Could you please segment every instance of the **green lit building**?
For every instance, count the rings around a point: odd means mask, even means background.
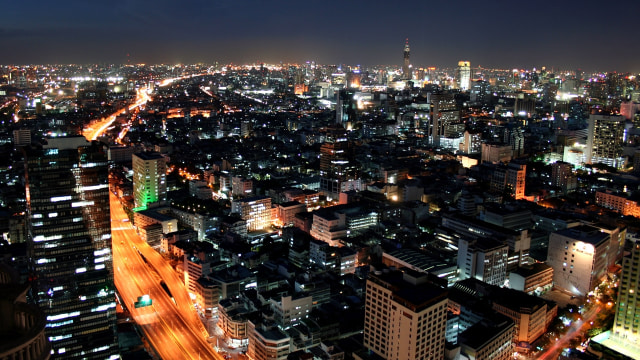
[[[133,169],[133,182],[134,204],[136,210],[142,210],[159,206],[166,204],[167,198],[166,165],[166,160],[160,153],[152,152],[134,153],[132,157]]]

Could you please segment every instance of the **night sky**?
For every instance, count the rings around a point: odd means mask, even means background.
[[[382,64],[401,65],[405,38],[409,38],[411,49],[411,63],[415,66],[455,67],[458,60],[470,60],[473,66],[502,69],[543,67],[565,70],[640,72],[640,2],[635,0],[532,1],[514,0],[455,1],[301,0],[163,0],[147,1],[125,0],[98,1],[90,0],[32,0],[27,2],[5,1],[0,10],[0,64],[87,63],[174,63],[215,62],[244,64],[258,62],[270,63],[315,61],[321,64],[375,65]]]

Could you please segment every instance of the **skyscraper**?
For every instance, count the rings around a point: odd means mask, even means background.
[[[623,147],[625,136],[625,120],[623,116],[617,115],[612,115],[590,114],[588,121],[588,127],[586,153],[586,162],[590,164],[603,163],[618,168],[623,166],[624,162],[622,158]]]
[[[161,154],[154,152],[134,153],[132,158],[133,166],[133,181],[134,205],[136,209],[145,209],[166,204],[167,198],[166,169],[166,162],[164,158]]]
[[[404,61],[403,62],[402,72],[402,76],[404,80],[409,80],[412,78],[410,70],[410,49],[408,39],[407,37],[404,47],[403,56]]]
[[[456,70],[456,77],[457,85],[460,90],[466,91],[470,89],[471,77],[471,69],[469,61],[459,61],[458,66]]]
[[[614,358],[635,359],[640,358],[640,323],[637,318],[640,317],[640,311],[638,307],[640,303],[640,296],[639,292],[640,288],[640,243],[636,240],[632,246],[630,253],[623,258],[621,275],[616,305],[615,317],[612,330],[600,334],[592,338],[589,344],[589,352],[599,355],[606,353],[613,355],[623,355]]]
[[[53,358],[70,359],[119,359],[115,330],[115,290],[113,279],[107,155],[97,143],[90,143],[82,136],[49,139],[41,148],[25,148],[28,227],[28,242],[34,278],[33,288],[35,301],[45,313],[47,320],[45,331],[54,351]]]
[[[640,267],[639,263],[640,259],[640,242],[634,243],[630,254],[623,258],[623,264],[622,273],[618,295],[617,307],[613,327],[613,334],[633,346],[640,351],[640,323],[637,318],[640,317],[640,309],[637,307],[640,302],[640,296],[639,292],[640,288]]]
[[[444,359],[444,352],[447,310],[447,291],[429,281],[427,274],[406,269],[402,271],[377,271],[369,275],[366,286],[364,345],[370,350],[386,359],[402,360],[417,359]]]

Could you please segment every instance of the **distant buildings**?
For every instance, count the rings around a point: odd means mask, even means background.
[[[404,47],[403,54],[402,76],[402,79],[407,80],[411,80],[412,78],[410,68],[411,67],[410,62],[410,52],[409,41],[407,37]]]
[[[471,67],[469,61],[459,61],[456,71],[456,84],[459,89],[463,91],[469,91],[471,84]]]

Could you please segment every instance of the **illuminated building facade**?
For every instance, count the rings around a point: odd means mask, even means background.
[[[25,149],[28,228],[28,243],[35,279],[33,286],[35,300],[45,313],[47,321],[45,332],[52,345],[54,358],[67,359],[119,359],[115,328],[115,290],[112,265],[108,170],[107,155],[98,143],[90,143],[82,136],[49,139],[41,148]]]
[[[610,115],[590,114],[588,121],[588,127],[586,153],[586,162],[589,164],[603,163],[607,165],[619,168],[625,164],[622,158],[623,148],[625,137],[625,117],[618,115]]]
[[[344,139],[340,139],[339,141],[331,142],[326,142],[320,146],[320,172],[321,176],[327,176],[343,178],[346,174],[345,172],[350,164],[348,157],[349,153],[349,142]]]
[[[166,204],[167,198],[166,167],[166,160],[161,154],[153,152],[135,153],[132,157],[133,169],[133,182],[134,204],[135,208],[141,210]]]
[[[616,211],[622,215],[640,217],[640,206],[638,203],[637,198],[630,198],[627,194],[619,192],[615,192],[608,190],[604,191],[597,191],[595,195],[596,205]]]
[[[271,203],[271,198],[267,196],[257,196],[233,201],[231,205],[231,212],[239,214],[241,218],[247,222],[247,231],[255,231],[264,229],[271,225],[272,218]]]
[[[601,279],[606,273],[607,268],[615,261],[615,252],[611,248],[611,235],[599,228],[587,225],[582,225],[551,233],[549,237],[548,257],[547,262],[553,269],[554,286],[562,289],[577,296],[584,296],[595,289]]]
[[[491,285],[503,286],[507,277],[507,271],[509,250],[508,245],[491,238],[480,238],[471,241],[461,238],[458,243],[458,267],[460,272],[459,277],[462,280],[468,278],[475,278]]]
[[[447,308],[447,290],[430,283],[426,274],[407,269],[403,271],[396,270],[390,271],[377,271],[370,273],[366,286],[364,344],[366,348],[385,359],[401,360],[428,359],[439,360],[444,358],[444,354]]]
[[[463,90],[461,91],[466,91],[470,89],[471,77],[471,67],[469,61],[459,61],[456,71],[456,80],[458,89]]]

